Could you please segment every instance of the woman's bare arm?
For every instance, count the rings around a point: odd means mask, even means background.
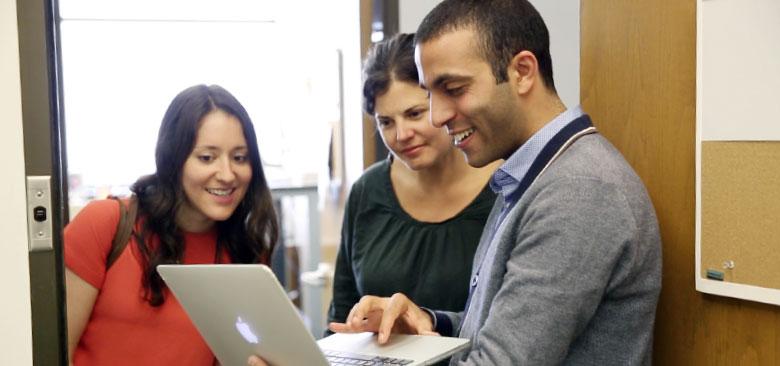
[[[70,270],[66,268],[65,276],[66,290],[67,323],[68,331],[68,353],[71,365],[74,352],[89,319],[99,291]]]

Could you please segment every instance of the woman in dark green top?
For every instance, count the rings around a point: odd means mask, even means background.
[[[341,243],[336,264],[333,299],[328,316],[330,322],[344,322],[352,307],[365,295],[388,296],[398,292],[404,293],[417,304],[431,308],[456,311],[463,310],[468,294],[468,284],[473,258],[484,225],[496,196],[486,184],[498,163],[479,169],[470,167],[444,130],[435,128],[429,122],[427,93],[419,85],[413,57],[413,34],[401,34],[387,41],[379,43],[370,52],[364,65],[364,110],[376,119],[378,129],[391,156],[369,168],[351,189],[343,221]]]

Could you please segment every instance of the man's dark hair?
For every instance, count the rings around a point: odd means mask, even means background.
[[[548,89],[555,91],[551,58],[549,50],[549,35],[546,25],[537,10],[526,0],[445,0],[433,9],[423,20],[416,34],[415,43],[421,44],[449,32],[473,27],[483,57],[490,65],[497,84],[508,80],[507,68],[512,58],[518,53],[525,50],[532,52],[537,59],[541,76]]]
[[[370,115],[374,115],[376,98],[386,92],[393,80],[418,84],[418,75],[414,59],[414,34],[397,34],[391,38],[374,45],[366,57],[363,67],[363,110]]]

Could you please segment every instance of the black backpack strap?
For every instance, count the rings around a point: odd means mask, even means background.
[[[130,197],[127,206],[121,198],[114,196],[109,196],[109,198],[118,201],[120,217],[117,227],[115,235],[113,239],[110,252],[106,262],[106,271],[111,267],[125,249],[130,239],[136,219],[137,211],[137,201],[135,197]]]

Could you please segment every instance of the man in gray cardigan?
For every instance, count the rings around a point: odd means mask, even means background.
[[[464,312],[450,313],[419,308],[402,293],[389,298],[365,297],[353,309],[346,324],[331,324],[335,331],[378,331],[380,343],[386,341],[391,330],[423,334],[436,333],[470,338],[472,348],[450,359],[456,365],[541,365],[552,364],[621,365],[650,365],[655,311],[661,284],[661,252],[657,219],[644,185],[621,155],[594,127],[579,107],[567,109],[557,95],[553,82],[547,28],[538,13],[526,0],[445,0],[426,17],[416,35],[416,55],[421,82],[430,94],[432,124],[446,129],[471,165],[479,167],[501,158],[506,160],[493,177],[490,184],[499,195],[482,236],[473,264],[469,302]]]

